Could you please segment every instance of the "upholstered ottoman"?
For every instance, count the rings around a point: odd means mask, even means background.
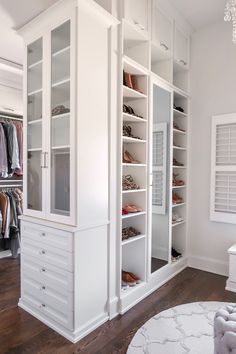
[[[232,354],[236,354],[236,306],[227,305],[228,306],[218,311],[215,317],[214,324],[214,338],[215,350],[215,354],[226,354],[230,353]]]

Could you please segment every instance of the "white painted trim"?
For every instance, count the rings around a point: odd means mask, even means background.
[[[109,320],[111,320],[116,317],[119,313],[118,309],[119,299],[117,295],[115,298],[114,296],[114,298],[110,300],[109,305]]]
[[[236,283],[231,281],[230,280],[229,278],[226,283],[226,288],[224,289],[228,291],[235,292],[236,294]]]
[[[202,257],[197,255],[189,255],[188,258],[188,266],[197,269],[225,276],[228,276],[228,262],[223,262],[216,259]]]

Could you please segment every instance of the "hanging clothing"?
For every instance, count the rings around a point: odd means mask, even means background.
[[[8,177],[12,177],[13,173],[12,166],[12,162],[13,144],[13,128],[11,124],[7,123],[1,123],[3,127],[6,139],[7,151],[8,169]]]
[[[1,124],[0,125],[0,176],[6,178],[8,175],[8,168],[7,151],[6,140],[4,130]]]
[[[15,172],[16,169],[20,169],[19,156],[19,150],[17,136],[17,132],[16,127],[15,125],[11,123],[11,125],[13,129],[12,133],[13,135],[12,140],[13,138],[12,145],[13,143],[12,156],[12,163],[11,167],[14,172]]]
[[[18,145],[19,155],[19,163],[20,167],[14,172],[19,176],[23,175],[23,126],[22,122],[16,121],[14,121],[14,124],[16,128],[17,136]]]
[[[16,259],[20,245],[20,226],[19,217],[22,213],[22,205],[23,195],[22,191],[18,188],[6,191],[0,191],[0,208],[2,216],[1,234],[1,238],[5,240],[9,240],[9,246],[12,253],[12,257]]]

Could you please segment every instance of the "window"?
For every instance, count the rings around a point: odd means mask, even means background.
[[[216,116],[212,118],[212,146],[211,169],[211,220],[214,221],[236,224],[236,114],[226,115]]]

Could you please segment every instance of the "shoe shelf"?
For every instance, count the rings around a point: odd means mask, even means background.
[[[175,227],[185,223],[184,219],[183,221],[178,222],[174,223],[172,223],[172,227]]]
[[[123,58],[123,67],[124,71],[129,73],[133,75],[144,76],[146,76],[148,72],[148,70],[144,67],[134,60],[130,58],[129,57],[124,55]]]
[[[173,131],[175,133],[186,135],[186,131],[179,130],[174,128]]]
[[[128,295],[134,291],[137,291],[135,290],[142,288],[140,287],[144,286],[145,282],[140,282],[142,283],[137,284],[134,286],[130,286],[126,289],[123,289],[122,287],[121,292],[121,298]]]
[[[186,185],[181,185],[183,186],[172,186],[172,189],[181,189],[186,188]]]
[[[58,115],[54,115],[51,117],[54,121],[56,119],[69,118],[70,116],[70,112],[67,113],[59,114]]]
[[[129,137],[122,136],[124,137],[122,137],[124,143],[146,143],[146,140],[133,138]]]
[[[135,189],[133,190],[123,190],[122,193],[123,194],[140,193],[146,192],[146,189]]]
[[[128,239],[122,241],[122,246],[124,246],[131,243],[138,241],[146,237],[146,235],[137,235],[139,236],[131,237]]]
[[[174,151],[175,150],[186,151],[188,150],[184,147],[177,146],[173,146]]]
[[[42,65],[43,61],[44,60],[40,60],[28,66],[29,71],[31,69],[37,68],[35,67]]]
[[[123,122],[132,123],[147,123],[147,120],[143,118],[141,118],[137,116],[131,114],[125,113],[123,113]]]
[[[172,208],[180,207],[181,206],[185,206],[186,205],[185,201],[184,203],[174,204],[172,204]]]
[[[136,99],[143,98],[147,98],[147,95],[144,94],[140,92],[130,88],[124,85],[123,86],[123,94],[124,98],[131,98]]]
[[[145,164],[141,164],[140,162],[140,164],[126,163],[122,163],[122,166],[125,167],[147,167],[147,165]]]
[[[173,109],[174,115],[174,117],[181,117],[186,118],[189,116],[187,114],[176,109]]]
[[[125,219],[137,217],[142,215],[146,215],[146,212],[145,211],[141,211],[143,212],[131,213],[122,215],[122,219]]]
[[[177,166],[173,165],[173,167],[172,165],[173,169],[185,169],[188,167],[184,166]]]
[[[39,124],[43,123],[42,122],[42,119],[36,119],[38,120],[28,121],[28,125]]]

